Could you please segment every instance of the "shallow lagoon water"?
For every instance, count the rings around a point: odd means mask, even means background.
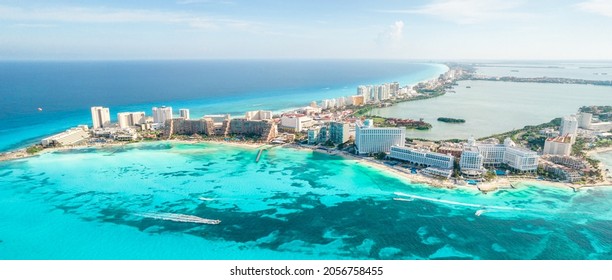
[[[612,87],[606,86],[524,83],[495,82],[491,81],[459,81],[453,92],[436,98],[400,103],[390,107],[373,109],[372,114],[388,117],[395,117],[417,119],[422,118],[433,125],[430,130],[407,130],[407,137],[436,140],[453,139],[466,139],[471,136],[478,138],[522,128],[527,125],[536,125],[547,122],[555,118],[577,113],[580,106],[601,105],[610,105],[612,100]],[[447,117],[464,119],[466,123],[444,123],[436,120],[440,117]]]
[[[484,194],[471,189],[446,190],[410,183],[394,175],[344,158],[311,151],[277,147],[265,152],[259,164],[254,161],[258,150],[210,143],[184,144],[169,142],[156,142],[117,147],[53,152],[27,159],[0,163],[0,259],[612,259],[612,211],[609,205],[612,187],[592,188],[574,192],[570,189],[530,186]],[[220,225],[186,223],[141,217],[139,213],[175,213],[222,220]],[[393,198],[409,198],[396,193],[406,194],[419,198],[402,201]],[[474,214],[480,208],[486,210],[480,217]]]

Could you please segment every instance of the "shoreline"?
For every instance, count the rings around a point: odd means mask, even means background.
[[[338,156],[348,160],[353,160],[358,164],[384,172],[386,176],[390,176],[410,184],[422,184],[434,188],[459,189],[457,188],[472,190],[485,194],[499,190],[520,188],[526,185],[536,185],[568,189],[576,191],[583,188],[600,187],[612,187],[612,182],[606,179],[602,182],[596,184],[586,185],[582,185],[560,182],[555,182],[539,180],[532,178],[516,178],[512,177],[504,178],[499,178],[492,181],[480,183],[474,186],[465,184],[456,184],[450,179],[443,180],[419,174],[413,174],[408,170],[404,170],[386,165],[382,162],[369,158],[361,157],[335,150],[331,151],[321,150],[314,147],[309,147],[291,143],[280,146],[287,148],[297,150],[306,150],[331,156]],[[27,156],[12,158],[0,157],[0,162],[28,158],[48,153],[92,148],[96,149],[128,146],[139,144],[156,143],[165,142],[192,145],[207,143],[211,143],[217,145],[224,145],[251,150],[257,149],[268,144],[267,143],[247,142],[238,142],[215,140],[193,140],[171,139],[169,140],[159,140],[151,141],[108,143],[96,145],[86,145],[66,147],[48,148],[36,154],[27,154]],[[612,147],[590,150],[588,155],[603,153],[612,152]]]
[[[532,178],[516,178],[512,177],[506,178],[500,178],[493,181],[480,183],[474,186],[468,185],[453,184],[452,179],[442,180],[433,177],[429,177],[421,174],[413,174],[384,164],[373,159],[359,157],[343,152],[327,152],[309,147],[298,146],[298,149],[308,149],[319,153],[340,156],[346,159],[355,160],[357,163],[386,172],[401,180],[404,180],[411,184],[425,184],[430,187],[437,188],[455,189],[460,188],[478,191],[485,194],[499,190],[520,188],[526,185],[541,185],[558,188],[569,189],[576,191],[582,188],[601,187],[612,187],[612,182],[606,181],[595,184],[585,185],[581,185],[568,183],[539,180]]]
[[[411,62],[411,64],[419,64],[436,66],[436,74],[430,77],[411,83],[406,82],[405,86],[411,87],[420,83],[425,83],[431,81],[437,80],[438,77],[448,72],[450,68],[449,64],[444,62],[436,63],[438,62]],[[5,160],[5,154],[12,153],[17,153],[29,147],[27,146],[18,146],[14,144],[10,148],[0,149],[0,162]],[[381,78],[381,81],[367,81],[354,84],[356,89],[359,85],[369,84],[373,84],[381,82],[389,82],[401,79],[410,74],[402,74],[398,77],[394,77],[387,79]],[[271,110],[273,114],[295,110],[308,105],[313,100],[307,100],[299,107],[287,107]],[[40,140],[46,137],[60,133],[69,128],[68,126],[64,129],[58,130],[55,132],[31,138],[30,140],[37,139],[34,143],[40,143]],[[347,95],[335,95],[333,96],[326,96],[322,99],[329,98],[335,98],[344,97]],[[130,105],[130,107],[138,106],[141,107],[147,105],[156,106],[151,103],[143,103],[145,104]],[[241,117],[250,110],[245,108],[241,113],[235,116]],[[177,101],[170,101],[170,103],[179,102],[189,102],[193,100],[181,100]],[[78,122],[76,123],[81,123],[92,122],[89,117],[88,121]],[[344,87],[344,84],[342,87],[338,86],[338,90]],[[217,114],[213,112],[212,113],[208,112],[207,114]],[[198,105],[201,107],[203,102]],[[219,103],[227,102],[225,100]],[[32,143],[24,145],[33,145]],[[32,156],[24,156],[28,158]],[[264,108],[259,110],[265,110]],[[178,104],[182,106],[183,104]],[[125,109],[129,111],[130,109]],[[19,142],[24,142],[23,140]]]

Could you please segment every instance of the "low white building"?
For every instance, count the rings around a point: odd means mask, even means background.
[[[389,157],[400,160],[409,162],[413,164],[439,168],[444,169],[452,169],[454,162],[454,156],[433,152],[423,149],[416,149],[405,147],[393,146],[391,149]]]
[[[286,114],[281,117],[281,128],[288,129],[292,130],[296,132],[299,132],[312,126],[313,125],[313,121],[311,117],[305,115],[299,114]]]
[[[41,140],[41,144],[45,147],[52,146],[66,146],[73,145],[86,140],[90,138],[90,134],[86,125],[81,125],[74,128],[69,129],[64,132],[50,136]]]
[[[428,167],[420,171],[422,174],[427,176],[434,177],[442,177],[448,179],[451,177],[453,170],[451,169],[443,169],[431,167]]]
[[[271,120],[273,115],[272,111],[269,111],[259,110],[257,111],[250,111],[245,114],[245,119],[250,120]]]

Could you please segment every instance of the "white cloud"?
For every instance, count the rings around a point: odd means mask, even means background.
[[[399,47],[403,41],[404,25],[405,27],[404,21],[398,20],[400,21],[396,21],[391,25],[383,32],[378,35],[377,42],[382,45],[389,46],[395,48]]]
[[[87,8],[75,7],[40,9],[28,9],[5,6],[0,6],[0,17],[4,20],[10,20],[35,24],[36,23],[62,22],[77,23],[150,23],[173,24],[180,24],[189,26],[193,28],[237,27],[243,28],[257,25],[257,23],[239,20],[198,15],[180,12],[167,12],[152,10],[128,9]]]
[[[609,17],[612,17],[612,1],[608,0],[589,0],[591,1],[587,1],[579,3],[576,6],[580,9],[584,11],[601,15]]]
[[[524,17],[525,13],[512,12],[512,10],[521,4],[516,1],[492,0],[437,0],[432,3],[415,9],[405,10],[387,10],[381,12],[394,13],[421,14],[434,16],[446,20],[461,24],[473,24],[500,19],[510,19]]]

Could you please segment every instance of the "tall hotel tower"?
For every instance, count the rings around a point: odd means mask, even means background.
[[[92,121],[93,125],[93,129],[109,127],[111,123],[110,122],[110,113],[109,108],[102,107],[96,106],[98,107],[91,107]]]
[[[187,120],[191,119],[190,118],[190,113],[189,109],[179,109],[179,116],[184,119]]]
[[[172,111],[172,107],[169,107],[164,106],[160,107],[153,107],[152,110],[154,121],[154,123],[159,123],[163,125],[164,125],[166,120],[171,120],[173,115]]]

